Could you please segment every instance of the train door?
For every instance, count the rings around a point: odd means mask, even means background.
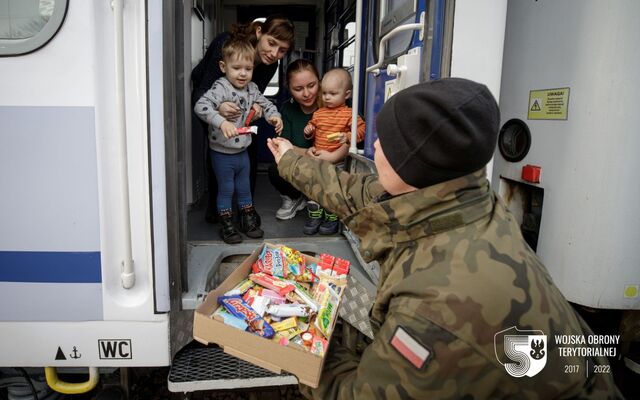
[[[493,1],[451,0],[405,0],[401,1],[378,1],[370,3],[366,17],[371,28],[366,34],[366,86],[365,111],[367,121],[373,121],[384,101],[398,91],[419,82],[451,76],[467,78],[486,84],[495,96],[499,97],[503,46],[506,17],[506,0]],[[368,123],[364,153],[367,158],[373,158],[373,144],[377,137],[374,123]]]
[[[23,1],[0,1],[0,50],[2,69],[0,80],[0,182],[3,194],[0,199],[0,340],[0,366],[112,367],[168,364],[168,288],[162,239],[167,232],[151,213],[152,203],[157,202],[156,210],[165,209],[160,190],[152,194],[151,184],[163,185],[165,176],[151,176],[148,143],[157,139],[151,135],[147,115],[149,97],[147,90],[147,10],[144,2],[104,2],[27,0]]]

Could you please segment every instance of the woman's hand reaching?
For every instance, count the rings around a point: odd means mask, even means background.
[[[240,117],[242,113],[239,107],[235,103],[231,102],[225,102],[219,105],[218,111],[227,121],[234,122]]]

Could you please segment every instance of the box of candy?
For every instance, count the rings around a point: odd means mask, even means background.
[[[193,333],[195,339],[203,344],[215,343],[222,347],[225,352],[262,367],[278,373],[286,371],[296,376],[301,383],[314,387],[318,385],[329,342],[337,319],[339,304],[346,286],[350,262],[323,253],[317,258],[302,253],[287,246],[264,243],[239,265],[216,289],[209,292],[205,300],[195,311]]]

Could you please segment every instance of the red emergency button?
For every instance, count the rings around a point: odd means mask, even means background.
[[[523,166],[522,171],[522,180],[533,183],[540,183],[541,167],[539,166],[527,164],[527,165]]]

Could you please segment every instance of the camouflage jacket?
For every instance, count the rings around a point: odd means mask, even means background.
[[[381,267],[377,296],[370,317],[375,334],[374,340],[360,356],[338,346],[330,348],[319,387],[315,389],[304,388],[303,393],[318,399],[355,399],[475,399],[518,398],[544,399],[561,398],[620,398],[611,375],[585,374],[586,359],[582,357],[561,357],[553,338],[555,334],[587,335],[588,329],[553,283],[546,269],[524,241],[513,217],[490,189],[484,170],[453,180],[395,197],[386,194],[374,175],[356,175],[338,171],[331,164],[296,155],[290,150],[281,159],[278,167],[281,175],[309,197],[337,214],[360,239],[360,251],[365,261],[378,260]],[[499,359],[506,361],[503,339],[494,346],[494,336],[511,327],[523,330],[538,330],[547,335],[546,364],[536,376],[511,377]],[[579,373],[567,373],[565,365],[580,365]],[[607,364],[606,359],[589,358],[589,364]]]

